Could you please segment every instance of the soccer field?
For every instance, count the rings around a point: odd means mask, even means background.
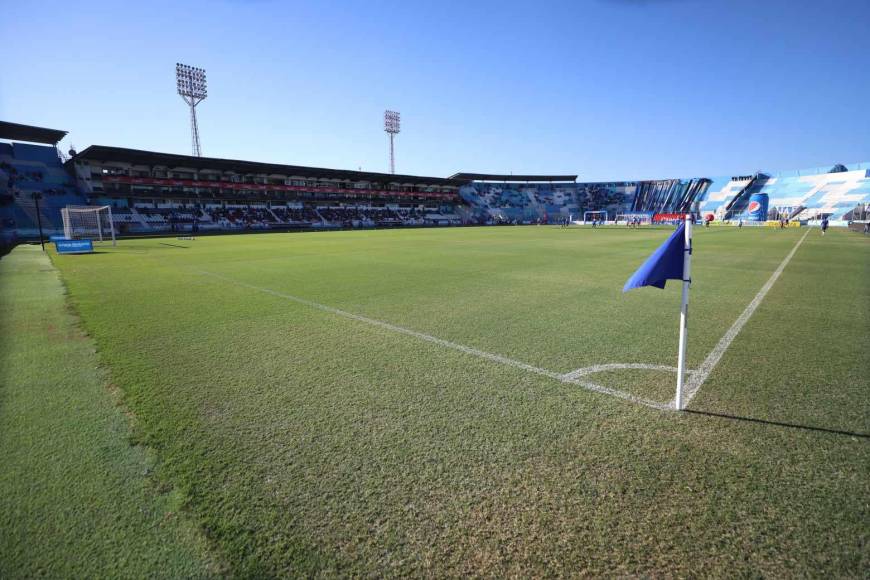
[[[688,352],[693,397],[685,414],[669,410],[674,394],[680,284],[621,293],[624,282],[670,230],[489,227],[131,240],[82,256],[52,256],[82,322],[135,421],[136,438],[156,451],[155,478],[184,497],[184,512],[207,536],[235,574],[474,575],[863,575],[867,571],[870,476],[870,416],[867,405],[870,334],[870,239],[844,231],[710,228],[696,231]]]

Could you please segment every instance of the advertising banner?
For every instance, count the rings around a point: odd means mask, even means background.
[[[758,222],[762,222],[767,220],[769,198],[767,194],[753,194],[750,198],[749,202],[744,213],[746,220]]]
[[[88,253],[93,252],[93,244],[91,240],[57,240],[55,243],[58,254],[83,253]]]

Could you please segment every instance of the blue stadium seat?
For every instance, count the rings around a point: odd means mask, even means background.
[[[22,161],[35,161],[40,162],[49,167],[61,167],[62,165],[56,148],[52,146],[37,145],[22,143],[14,143],[13,148],[15,158]]]

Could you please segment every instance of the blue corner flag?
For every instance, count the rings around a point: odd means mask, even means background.
[[[665,288],[666,280],[672,279],[683,280],[684,276],[684,257],[685,243],[684,236],[685,224],[681,224],[665,242],[652,254],[628,280],[623,288],[623,292],[645,286],[653,286],[661,289]]]

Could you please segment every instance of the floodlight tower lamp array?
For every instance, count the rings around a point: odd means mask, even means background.
[[[394,138],[400,131],[400,113],[396,111],[386,110],[384,114],[384,131],[389,134],[390,140],[390,173],[395,174]]]
[[[198,157],[202,155],[196,113],[196,106],[207,97],[207,88],[206,73],[204,69],[183,64],[177,63],[176,68],[177,92],[188,105],[190,109],[191,137],[192,145],[192,154]]]

